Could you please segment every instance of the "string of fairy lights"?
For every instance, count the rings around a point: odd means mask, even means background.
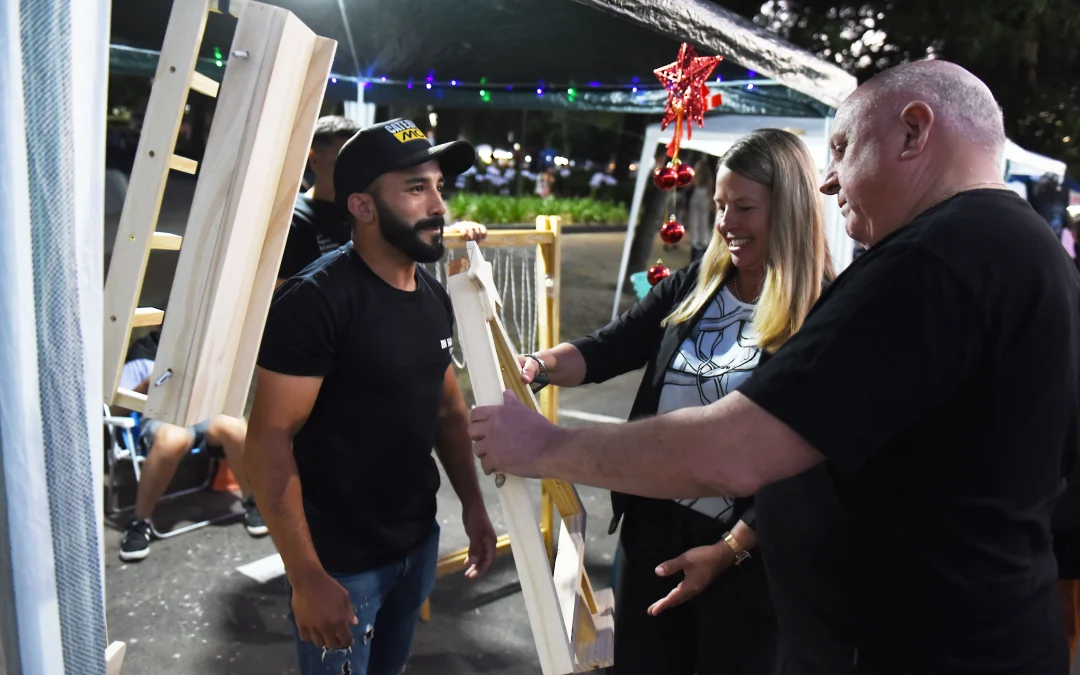
[[[651,75],[645,78],[635,76],[628,81],[614,83],[592,80],[581,83],[574,82],[526,81],[491,81],[485,76],[476,81],[463,79],[436,77],[435,71],[431,69],[426,76],[415,78],[392,78],[385,75],[377,76],[353,76],[341,74],[331,74],[329,84],[349,83],[363,89],[380,86],[393,87],[403,87],[409,90],[417,88],[437,93],[441,90],[457,90],[474,92],[483,102],[490,102],[493,96],[502,93],[531,93],[540,98],[551,95],[565,96],[572,104],[581,94],[621,92],[632,94],[646,94],[664,90],[663,85]],[[752,91],[760,87],[779,86],[775,81],[760,77],[752,70],[747,70],[744,78],[725,80],[723,76],[717,76],[708,82],[710,89],[722,90],[741,89]],[[110,45],[111,50],[156,58],[160,55],[157,51],[119,45]],[[211,56],[203,61],[222,69],[227,65],[228,55],[216,46]]]

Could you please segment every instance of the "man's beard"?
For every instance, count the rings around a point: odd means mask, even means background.
[[[435,263],[443,257],[445,250],[442,238],[442,232],[446,221],[441,215],[421,220],[412,225],[396,214],[390,206],[378,197],[373,197],[378,211],[378,221],[380,233],[385,240],[417,263]],[[421,237],[421,230],[438,228],[439,232],[430,244]]]

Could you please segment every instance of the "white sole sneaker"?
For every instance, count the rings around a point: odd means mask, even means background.
[[[149,553],[149,547],[141,550],[128,552],[121,550],[119,554],[120,559],[125,562],[131,562],[145,559]]]
[[[254,537],[260,537],[268,534],[268,527],[264,525],[255,527],[249,526],[245,524],[245,528],[249,534]]]

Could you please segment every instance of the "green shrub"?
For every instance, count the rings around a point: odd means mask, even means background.
[[[556,215],[562,217],[564,224],[626,224],[628,217],[626,205],[586,198],[575,198],[571,199],[553,198],[544,199],[536,196],[517,197],[477,194],[458,192],[449,202],[448,206],[454,219],[472,221],[487,225],[510,224],[531,224],[540,215]]]

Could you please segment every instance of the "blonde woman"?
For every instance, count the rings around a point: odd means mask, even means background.
[[[740,138],[720,160],[714,196],[717,209],[715,231],[702,259],[671,275],[611,324],[585,337],[521,359],[522,379],[536,387],[548,384],[568,386],[600,382],[645,366],[646,370],[630,415],[631,419],[714,402],[739,387],[757,366],[797,331],[832,274],[816,168],[806,147],[789,132],[765,129]],[[613,493],[614,516],[609,533],[622,522],[616,625],[615,669],[616,674],[712,675],[754,675],[778,672],[777,627],[763,567],[756,550],[753,499],[655,500]]]

